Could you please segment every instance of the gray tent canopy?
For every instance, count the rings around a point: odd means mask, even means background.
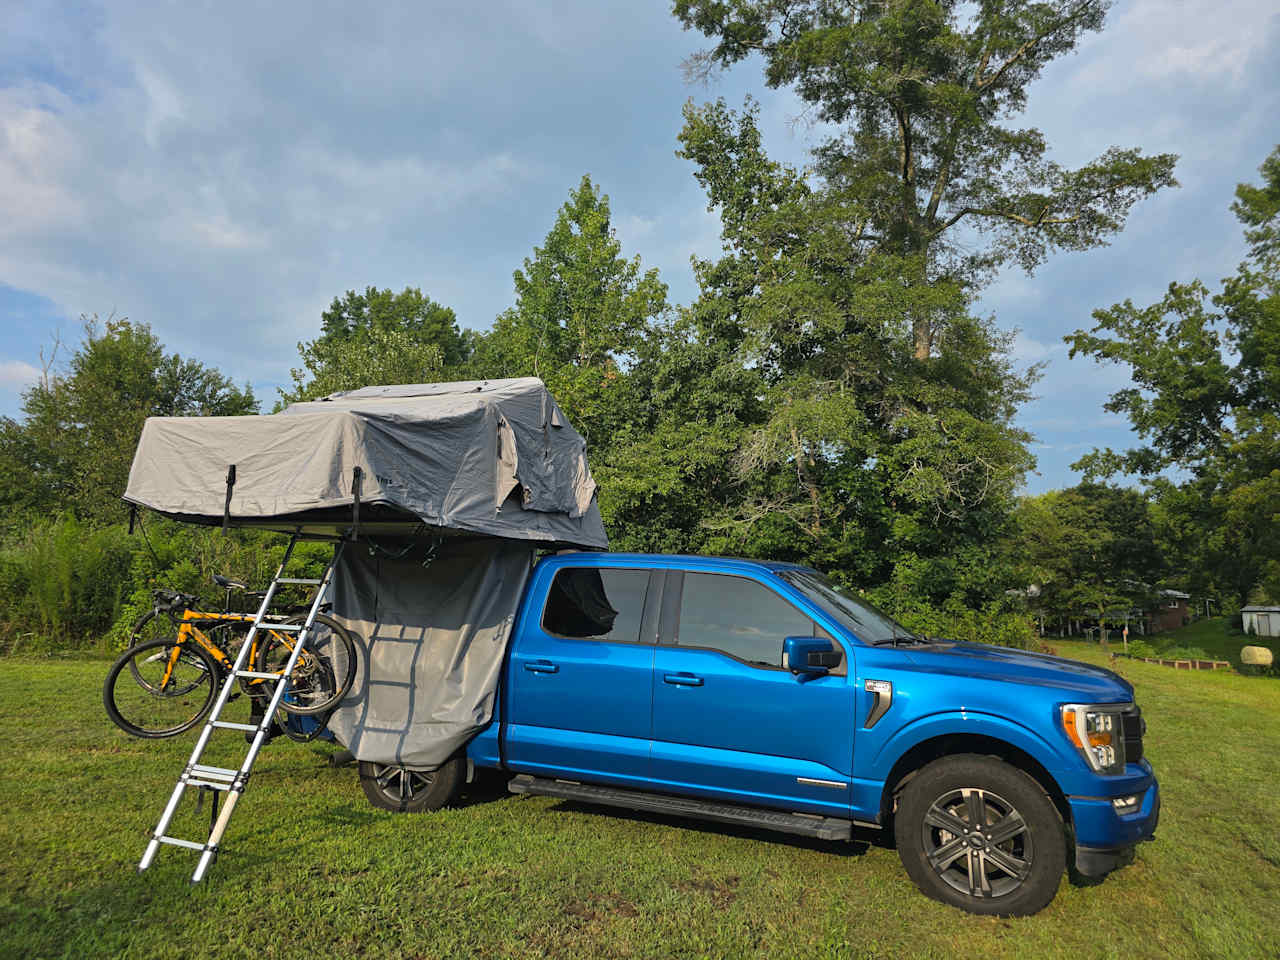
[[[332,614],[352,630],[362,649],[352,690],[329,720],[330,731],[361,760],[430,770],[450,757],[491,720],[497,680],[520,598],[538,547],[608,547],[582,440],[539,379],[519,379],[369,387],[287,407],[282,413],[264,416],[147,419],[123,499],[185,522],[260,527],[314,535],[362,534],[379,542],[396,537],[397,549],[345,550],[335,570]]]
[[[290,406],[280,413],[266,416],[148,418],[144,427],[124,496],[125,501],[189,522],[263,526],[316,531],[337,530],[350,523],[358,481],[362,518],[373,532],[408,534],[422,524],[440,533],[468,533],[592,549],[608,548],[582,440],[539,378],[368,387]],[[227,483],[233,465],[235,483]]]

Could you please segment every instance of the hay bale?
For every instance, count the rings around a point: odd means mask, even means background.
[[[1240,652],[1241,665],[1265,667],[1271,666],[1274,658],[1271,650],[1265,646],[1249,645],[1242,648]]]

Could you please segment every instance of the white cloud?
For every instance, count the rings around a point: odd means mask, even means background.
[[[1137,73],[1154,80],[1176,79],[1201,84],[1218,82],[1224,79],[1239,83],[1251,61],[1261,54],[1266,56],[1269,35],[1280,20],[1273,0],[1138,0],[1120,11],[1110,26],[1114,36],[1124,36],[1137,47],[1131,66]]]
[[[1045,361],[1054,355],[1064,353],[1062,344],[1040,341],[1028,335],[1023,331],[1019,331],[1016,335],[1013,343],[1011,353],[1014,360],[1021,364],[1030,364]]]
[[[38,381],[42,374],[41,370],[29,363],[19,360],[11,360],[7,361],[0,361],[0,389],[12,391],[29,387]]]

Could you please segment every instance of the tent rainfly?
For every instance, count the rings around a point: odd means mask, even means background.
[[[369,387],[287,407],[282,413],[264,416],[148,418],[144,427],[124,496],[126,501],[184,521],[333,532],[349,524],[357,501],[367,531],[405,535],[421,525],[436,533],[467,533],[591,549],[608,548],[582,440],[539,378]]]
[[[352,690],[329,720],[329,730],[362,761],[426,770],[443,763],[491,720],[499,668],[537,547],[608,548],[585,452],[585,444],[538,378],[372,387],[289,406],[282,413],[264,416],[147,419],[123,499],[182,521],[259,527],[320,536],[358,534],[370,549],[343,551],[333,577],[333,614],[357,635],[361,649]],[[388,537],[397,539],[396,549],[378,549]]]

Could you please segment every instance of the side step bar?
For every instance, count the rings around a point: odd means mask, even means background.
[[[549,796],[569,800],[713,821],[829,840],[850,840],[852,832],[852,820],[763,809],[619,788],[537,777],[525,774],[516,776],[508,784],[509,792],[520,794]]]

